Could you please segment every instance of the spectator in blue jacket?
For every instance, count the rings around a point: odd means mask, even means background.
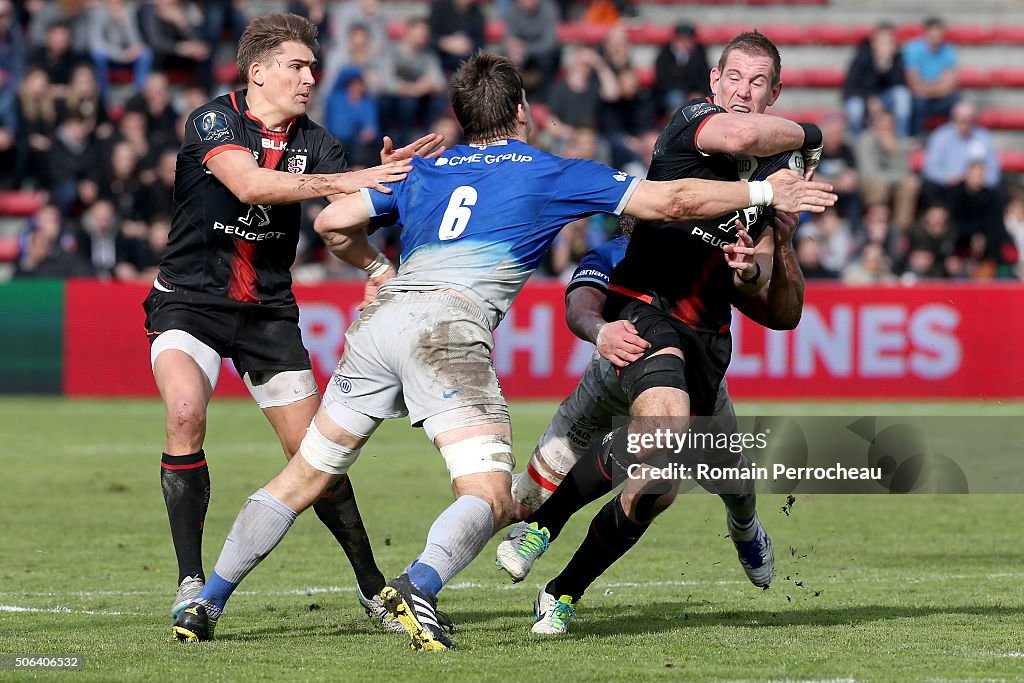
[[[925,131],[926,121],[933,117],[948,117],[959,96],[956,70],[957,56],[954,47],[945,40],[945,23],[938,17],[925,20],[923,36],[908,42],[903,49],[903,53],[907,82],[914,97],[914,115],[911,134],[918,135]]]
[[[359,67],[345,67],[339,74],[333,88],[327,98],[325,123],[329,132],[341,141],[349,156],[350,163],[354,165],[370,165],[374,163],[380,127],[377,100],[369,94],[362,72]]]

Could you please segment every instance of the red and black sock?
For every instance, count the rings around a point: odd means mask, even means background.
[[[547,584],[546,591],[557,598],[563,595],[570,595],[575,602],[581,599],[586,589],[609,567],[635,545],[643,534],[650,526],[650,521],[643,523],[634,522],[627,517],[622,507],[620,496],[616,496],[601,509],[592,521],[587,536],[565,568],[557,577]]]
[[[350,479],[346,474],[319,500],[312,506],[318,517],[332,533],[344,551],[353,569],[358,585],[364,596],[371,598],[384,588],[386,579],[376,564],[368,536],[359,512]]]
[[[210,479],[204,450],[187,455],[175,456],[163,453],[161,463],[161,485],[169,519],[172,537],[179,568],[179,583],[188,576],[198,576],[205,581],[205,575],[202,564],[202,539],[204,522],[210,499]]]
[[[627,434],[625,427],[611,431],[597,446],[590,449],[571,469],[563,481],[543,505],[524,521],[528,523],[536,522],[540,528],[548,528],[552,541],[558,536],[570,517],[589,503],[602,497],[613,490],[622,480],[623,471],[613,454],[613,450],[618,453],[625,453],[620,442]]]

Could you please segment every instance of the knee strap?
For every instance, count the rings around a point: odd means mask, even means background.
[[[359,454],[361,449],[350,449],[335,443],[326,437],[319,431],[314,421],[310,426],[300,445],[299,454],[313,467],[318,470],[329,474],[342,475],[346,473]]]
[[[464,475],[491,472],[502,472],[511,473],[515,465],[515,460],[510,442],[506,437],[497,435],[483,435],[468,438],[439,448],[446,462],[452,480]]]
[[[686,392],[687,386],[684,372],[685,366],[683,359],[673,354],[666,353],[647,357],[629,364],[620,372],[620,384],[628,400],[632,403],[645,390],[658,387],[674,388]]]

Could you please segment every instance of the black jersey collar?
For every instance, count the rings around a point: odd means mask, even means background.
[[[298,119],[294,118],[289,121],[284,131],[272,131],[267,128],[264,123],[249,110],[246,99],[247,90],[242,90],[230,93],[231,104],[236,111],[250,121],[255,123],[259,128],[262,136],[284,139],[289,137],[292,127]]]

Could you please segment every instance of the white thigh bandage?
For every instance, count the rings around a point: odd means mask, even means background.
[[[466,475],[490,472],[502,472],[511,473],[515,463],[511,445],[506,437],[498,435],[483,435],[465,439],[439,449],[446,462],[452,480]]]
[[[318,470],[329,474],[342,475],[346,473],[359,454],[361,449],[350,449],[337,444],[324,436],[313,422],[310,426],[300,445],[299,454],[313,467]]]
[[[177,350],[187,354],[193,359],[208,378],[212,388],[216,387],[222,362],[221,358],[215,350],[185,331],[172,329],[159,334],[151,347],[151,365],[155,365],[158,354],[166,350]]]
[[[292,371],[248,372],[244,374],[243,381],[260,408],[267,408],[285,406],[318,394],[319,390],[312,370]]]

